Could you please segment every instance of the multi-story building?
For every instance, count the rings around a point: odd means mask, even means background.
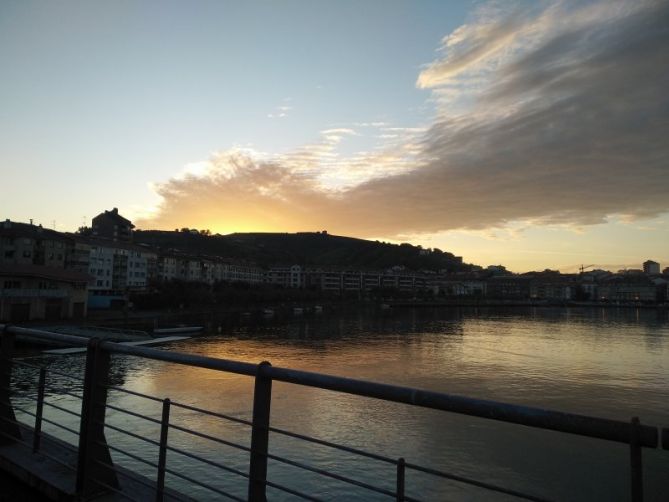
[[[40,225],[22,223],[5,220],[0,226],[0,264],[27,264],[38,265],[56,268],[66,268],[67,258],[74,248],[74,240],[65,234],[44,228]]]
[[[0,322],[19,322],[37,319],[52,320],[85,317],[86,313],[88,275],[77,271],[56,268],[41,265],[15,264],[0,264]]]
[[[643,263],[643,270],[645,274],[650,275],[659,275],[660,273],[660,264],[656,262],[651,260],[648,260]]]
[[[92,308],[108,308],[114,305],[122,305],[126,303],[128,293],[134,291],[142,291],[146,289],[149,283],[150,271],[156,268],[157,258],[156,253],[146,247],[138,246],[129,243],[117,242],[108,239],[86,238],[80,238],[80,243],[89,246],[89,274],[94,277],[89,291],[90,295],[89,304]]]
[[[228,263],[228,275],[227,280],[232,281],[243,282],[251,284],[259,284],[265,282],[265,271],[261,268],[250,264],[238,263]]]
[[[647,303],[656,302],[658,295],[658,287],[652,280],[643,274],[635,274],[613,275],[601,281],[598,288],[599,296],[598,300],[609,302],[636,302]]]
[[[117,207],[111,210],[101,213],[92,219],[92,236],[110,239],[117,242],[132,242],[132,232],[134,225],[127,219],[119,215]]]
[[[532,278],[523,276],[497,276],[489,278],[486,282],[487,296],[491,298],[501,299],[518,300],[530,298],[530,291]]]
[[[286,288],[304,288],[306,284],[304,271],[300,265],[293,265],[291,266],[282,266],[270,268],[266,273],[266,279],[268,283],[280,285]]]

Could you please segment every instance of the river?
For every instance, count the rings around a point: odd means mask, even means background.
[[[497,309],[447,308],[337,311],[286,320],[254,320],[225,329],[222,333],[176,342],[165,348],[215,357],[254,362],[266,361],[281,366],[620,420],[637,416],[646,424],[669,427],[669,323],[666,310],[513,308]],[[371,452],[557,500],[629,500],[629,448],[623,445],[287,384],[274,383],[271,425]],[[248,377],[122,356],[113,356],[113,383],[124,388],[246,419],[251,417],[253,381]],[[394,491],[395,467],[273,433],[270,437],[270,452]],[[270,460],[269,479],[327,500],[391,500],[384,496]],[[443,479],[407,472],[407,495],[426,500],[515,500],[484,490]],[[168,467],[244,498],[246,491],[245,479],[171,452],[168,456]],[[173,423],[245,445],[251,441],[248,427],[173,407]],[[169,443],[245,472],[249,466],[247,453],[173,430]],[[646,500],[665,501],[669,490],[669,452],[643,450]],[[46,401],[76,410],[76,399],[61,392],[79,393],[80,383],[52,374]],[[160,418],[160,404],[113,390],[109,403]],[[110,409],[107,422],[157,440],[159,427]],[[157,449],[110,429],[109,443],[154,462]],[[33,358],[67,374],[80,375],[84,356],[53,357]],[[168,485],[201,499],[219,499],[217,495],[168,474]],[[153,477],[156,470],[115,452],[113,460]],[[25,390],[36,377],[30,370],[19,370],[14,383]],[[65,413],[46,407],[47,417],[76,426]],[[77,439],[46,423],[44,430],[73,442]],[[295,497],[270,488],[269,500],[291,500]]]

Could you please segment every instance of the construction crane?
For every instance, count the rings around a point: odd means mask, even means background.
[[[583,274],[585,270],[595,266],[595,264],[590,264],[592,265],[586,265],[588,266],[581,265],[579,269],[581,275],[582,274]]]

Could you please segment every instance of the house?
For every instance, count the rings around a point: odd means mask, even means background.
[[[100,237],[119,242],[132,242],[132,230],[135,228],[131,221],[121,216],[118,212],[118,208],[113,208],[112,210],[101,213],[92,219],[92,235],[96,237]]]
[[[76,271],[31,264],[14,264],[10,265],[2,264],[0,268],[0,321],[14,323],[38,319],[42,320],[53,320],[85,317],[87,304],[87,286],[91,278],[87,274]]]
[[[11,221],[7,219],[0,226],[0,264],[27,264],[38,265],[56,268],[65,268],[68,263],[69,256],[73,253],[74,245],[74,240],[65,234],[36,225]]]

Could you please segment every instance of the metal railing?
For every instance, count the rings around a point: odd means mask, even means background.
[[[76,492],[83,498],[104,491],[115,493],[132,501],[134,496],[122,490],[118,477],[131,475],[113,464],[111,451],[154,469],[156,474],[153,480],[132,475],[133,479],[155,493],[155,500],[162,501],[166,495],[165,479],[168,474],[230,500],[265,501],[268,487],[305,500],[320,500],[315,496],[268,479],[268,460],[351,485],[375,494],[399,501],[420,500],[406,494],[406,472],[410,471],[461,483],[525,500],[544,501],[543,497],[510,489],[490,483],[393,458],[272,426],[270,420],[273,381],[283,382],[460,414],[605,440],[629,445],[631,501],[643,501],[642,448],[660,448],[669,451],[669,430],[641,424],[637,417],[625,422],[484,400],[272,366],[269,362],[255,364],[127,345],[32,329],[0,325],[2,336],[0,387],[0,443],[16,442],[35,452],[48,455],[40,449],[43,423],[48,423],[78,437],[76,465],[65,465],[76,473]],[[109,381],[110,354],[121,354],[249,376],[255,378],[252,421],[111,385]],[[384,464],[394,469],[394,490],[269,452],[269,433],[284,436]],[[87,346],[86,364],[83,378],[12,359],[14,334]],[[249,428],[251,433],[250,446],[178,425],[169,418],[174,408],[204,415]],[[167,452],[244,479],[247,486],[247,499],[167,466]],[[172,430],[248,454],[248,470],[244,471],[170,444],[169,437]],[[12,405],[10,384],[13,365],[24,366],[39,372],[35,413]],[[46,379],[49,373],[83,381],[83,396],[59,391],[81,401],[81,412],[75,412],[45,400]],[[109,391],[117,392],[152,401],[162,406],[160,419],[107,403]],[[106,414],[108,410],[149,422],[160,428],[159,440],[155,440],[106,422]],[[158,449],[158,463],[106,443],[105,430],[111,430]],[[80,421],[78,431],[43,417],[44,405],[74,416]],[[16,420],[14,410],[35,418],[33,428]],[[32,445],[22,441],[21,430],[33,429]],[[53,461],[63,464],[63,460],[51,457]]]

